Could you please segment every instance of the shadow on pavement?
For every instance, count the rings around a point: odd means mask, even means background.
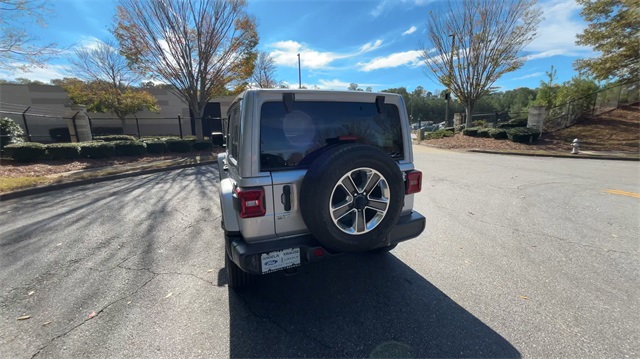
[[[286,276],[280,273],[260,277],[255,287],[248,291],[238,293],[229,289],[230,331],[230,356],[234,358],[251,357],[476,357],[488,358],[521,357],[520,353],[505,339],[463,308],[420,275],[391,254],[350,255],[304,268],[296,276]]]
[[[4,224],[0,230],[0,280],[4,287],[0,295],[0,307],[4,308],[1,319],[12,324],[0,329],[0,347],[6,344],[7,357],[15,357],[16,352],[35,352],[50,341],[59,341],[59,337],[86,321],[89,314],[95,311],[100,318],[100,311],[129,297],[155,277],[154,271],[179,271],[172,264],[186,265],[191,261],[203,266],[193,254],[212,246],[207,241],[189,241],[184,239],[202,237],[202,229],[218,224],[217,185],[218,178],[217,165],[179,170],[88,185],[4,202],[0,212],[0,218]],[[24,323],[5,317],[5,313],[24,313],[39,319]],[[111,333],[118,330],[108,330],[100,337],[103,343],[109,342]],[[50,322],[44,330],[41,324],[46,320]]]

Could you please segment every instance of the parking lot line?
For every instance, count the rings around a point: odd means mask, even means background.
[[[614,194],[632,197],[636,198],[640,198],[640,194],[632,192],[621,191],[621,190],[608,189],[604,191],[610,194]]]

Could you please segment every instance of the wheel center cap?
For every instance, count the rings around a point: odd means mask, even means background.
[[[362,195],[358,195],[354,200],[354,208],[358,210],[363,210],[367,204],[368,202],[368,200],[366,196]]]

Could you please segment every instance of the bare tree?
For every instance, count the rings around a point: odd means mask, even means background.
[[[99,112],[110,112],[119,117],[123,131],[127,115],[133,114],[146,108],[153,111],[157,110],[157,99],[147,91],[133,88],[132,84],[140,80],[141,76],[128,66],[127,59],[118,52],[114,41],[99,41],[95,48],[87,47],[82,47],[75,50],[73,55],[68,59],[71,66],[70,74],[84,80],[85,83],[74,81],[62,82],[61,86],[65,89],[73,102],[85,101],[89,110]]]
[[[207,102],[214,96],[226,93],[230,84],[238,83],[240,89],[244,81],[252,75],[255,56],[254,49],[258,42],[255,21],[246,11],[246,0],[177,0],[167,1],[145,0],[120,0],[117,9],[115,35],[119,41],[121,53],[125,55],[135,69],[145,76],[171,84],[177,93],[193,112],[196,118],[196,138],[203,139],[201,119]]]
[[[1,31],[0,40],[0,69],[12,69],[17,68],[25,70],[31,66],[43,66],[46,61],[52,56],[60,52],[55,43],[40,46],[33,43],[38,40],[30,34],[24,29],[26,24],[33,21],[42,26],[46,25],[44,18],[46,13],[51,11],[47,0],[0,0],[0,27]]]
[[[81,79],[87,81],[94,81],[98,80],[108,82],[111,87],[116,88],[125,88],[130,86],[141,79],[140,74],[132,70],[128,65],[127,59],[119,53],[115,42],[111,41],[98,41],[95,47],[83,47],[77,48],[69,59],[71,66],[71,73]]]
[[[260,52],[255,63],[255,66],[251,80],[252,85],[261,88],[275,88],[278,86],[278,82],[275,79],[275,73],[276,69],[275,64],[275,59],[266,52]]]
[[[447,87],[452,91],[466,108],[466,126],[470,127],[475,106],[479,99],[489,93],[493,84],[504,74],[520,68],[526,60],[522,50],[534,39],[536,29],[541,20],[541,11],[536,5],[536,0],[515,0],[511,1],[481,0],[449,1],[445,12],[431,13],[427,25],[429,43],[421,48],[421,56],[427,67],[426,75]]]

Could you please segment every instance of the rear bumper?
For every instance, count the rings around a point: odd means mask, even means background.
[[[232,261],[238,265],[244,271],[253,274],[262,274],[261,261],[261,255],[267,253],[293,248],[300,248],[300,266],[334,257],[343,253],[333,253],[325,248],[311,235],[302,235],[257,243],[248,243],[240,236],[225,236],[226,251]],[[417,212],[413,212],[400,218],[397,224],[388,236],[386,241],[382,242],[380,247],[391,245],[417,237],[424,231],[426,223],[426,218]]]

